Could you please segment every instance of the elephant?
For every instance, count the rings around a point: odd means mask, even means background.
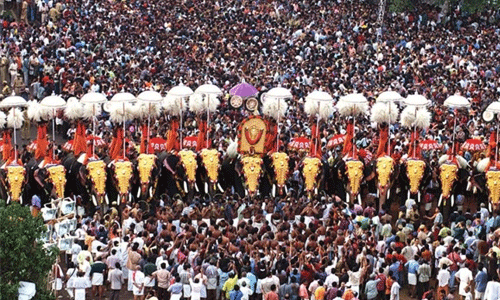
[[[302,175],[304,179],[304,186],[305,192],[309,194],[309,197],[313,192],[317,193],[318,187],[318,183],[317,179],[319,174],[321,173],[322,168],[322,163],[320,159],[316,157],[305,157],[302,162]]]
[[[223,192],[222,188],[218,182],[221,164],[220,163],[220,158],[221,154],[215,149],[203,149],[199,154],[201,164],[204,168],[198,168],[201,172],[201,179],[204,183],[204,192],[213,196],[218,186],[222,193]]]
[[[276,194],[276,186],[278,189],[278,195],[282,195],[284,190],[286,189],[286,183],[288,178],[289,172],[289,157],[286,153],[282,152],[276,152],[270,155],[273,170],[274,172],[275,183],[273,184],[273,188],[272,192],[274,197]]]
[[[347,160],[345,163],[345,173],[347,177],[346,193],[346,197],[348,201],[352,200],[358,197],[358,201],[361,205],[360,189],[361,191],[361,184],[364,177],[363,168],[364,170],[364,163],[359,160]]]
[[[137,159],[138,182],[139,186],[138,188],[137,199],[142,200],[147,200],[152,198],[155,194],[158,181],[158,176],[160,169],[159,163],[164,156],[165,152],[156,155],[152,154],[140,154]]]
[[[460,156],[456,156],[456,161],[450,161],[448,155],[443,155],[439,161],[440,165],[439,170],[440,171],[439,176],[441,182],[442,192],[438,202],[438,206],[441,206],[443,199],[446,206],[446,200],[451,198],[451,206],[455,205],[454,204],[454,188],[462,186],[466,187],[469,176],[469,172],[465,169],[468,165],[466,161]]]
[[[262,172],[263,159],[258,156],[246,156],[241,159],[243,173],[245,177],[246,193],[251,197],[255,196],[258,190],[259,182]]]

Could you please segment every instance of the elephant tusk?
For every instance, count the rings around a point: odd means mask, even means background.
[[[19,199],[21,205],[22,204],[23,204],[22,196],[21,195]]]
[[[272,189],[272,194],[273,198],[276,197],[276,186],[274,183]]]
[[[10,198],[11,200],[10,194],[7,199],[7,204],[11,203],[10,202]]]
[[[187,183],[186,181],[183,182],[185,194],[186,193],[188,192]]]
[[[206,181],[204,184],[205,193],[208,194],[208,184]]]
[[[288,194],[288,189],[286,185],[284,185],[285,193]]]
[[[132,195],[133,194],[129,193],[129,202],[132,202]]]
[[[109,205],[109,199],[107,194],[105,194],[105,200],[107,205]]]
[[[194,183],[194,185],[196,192],[199,192],[199,189],[196,183]]]
[[[117,196],[117,204],[118,204],[122,203],[120,201],[121,198],[119,194]]]
[[[361,205],[362,203],[360,194],[357,195],[358,200],[358,204]]]
[[[408,190],[407,197],[407,199],[410,199],[411,194],[410,190]]]
[[[387,191],[387,199],[391,198],[390,197],[390,188],[388,188]]]
[[[137,195],[137,198],[140,198],[141,194],[141,187],[139,187]]]
[[[377,189],[377,198],[380,198],[380,191],[381,190]]]
[[[219,183],[217,183],[217,185],[220,191],[223,193],[224,191]]]
[[[98,206],[95,195],[92,195],[92,200],[95,206]]]
[[[346,192],[346,202],[349,203],[350,203],[350,196],[348,192]]]
[[[149,190],[149,195],[151,199],[153,196],[153,187],[150,187]]]
[[[452,195],[451,198],[451,205],[453,208],[454,204],[454,195]]]
[[[421,194],[419,190],[417,194],[417,200],[419,204],[421,200]]]
[[[489,211],[491,212],[492,211],[492,207],[491,202],[488,202]]]

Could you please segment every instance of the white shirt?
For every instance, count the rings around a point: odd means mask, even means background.
[[[339,282],[339,277],[334,274],[330,274],[330,276],[329,274],[325,280],[325,286],[332,288],[330,287],[332,287],[332,283],[335,282],[338,284]]]
[[[445,270],[440,270],[437,277],[438,281],[438,283],[439,287],[443,287],[449,284],[450,275],[449,271]]]
[[[397,281],[395,281],[392,286],[391,289],[390,300],[399,300],[399,294],[400,286]]]
[[[459,290],[459,294],[462,296],[466,296],[467,292],[464,290],[473,279],[473,277],[472,273],[468,268],[464,267],[459,270],[454,276],[460,280]]]
[[[493,281],[489,281],[487,284],[484,296],[484,299],[492,300],[496,300],[500,299],[500,283],[498,282]]]

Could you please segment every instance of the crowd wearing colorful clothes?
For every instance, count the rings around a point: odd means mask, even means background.
[[[437,169],[439,154],[454,148],[451,142],[454,119],[458,114],[456,135],[459,142],[475,136],[488,144],[494,126],[481,120],[481,112],[500,95],[499,65],[496,59],[500,50],[499,12],[491,10],[471,15],[454,6],[448,12],[424,3],[411,12],[400,14],[387,12],[381,37],[377,40],[377,1],[169,1],[23,1],[20,22],[4,19],[0,24],[0,81],[3,97],[14,93],[30,100],[39,100],[54,93],[65,97],[80,97],[88,91],[101,92],[110,97],[121,90],[135,94],[151,88],[164,93],[181,82],[194,88],[209,81],[226,90],[245,79],[263,92],[279,84],[290,89],[293,96],[279,138],[285,146],[294,136],[311,135],[312,124],[302,112],[305,96],[313,90],[322,88],[336,99],[350,92],[361,92],[372,102],[378,94],[390,88],[404,96],[418,93],[431,100],[432,126],[417,133],[416,139],[434,139],[442,145],[442,150],[422,153],[433,173],[422,193],[425,206],[421,207],[402,192],[392,196],[386,205],[379,205],[371,179],[364,182],[361,205],[344,203],[345,195],[333,191],[308,197],[302,191],[299,170],[293,170],[291,178],[297,188],[279,197],[237,197],[230,193],[210,201],[164,197],[152,200],[146,208],[131,203],[119,211],[113,207],[104,215],[89,209],[79,216],[68,263],[53,265],[54,287],[58,294],[76,299],[119,299],[131,295],[136,299],[227,299],[234,300],[317,299],[400,299],[403,293],[414,299],[500,299],[500,285],[498,263],[500,214],[489,209],[487,199],[478,199],[465,186],[458,187],[456,203],[445,212],[436,207],[440,186]],[[341,152],[327,149],[326,144],[330,136],[349,130],[356,138],[356,148],[376,154],[379,130],[366,117],[350,125],[335,115],[321,126],[322,161],[327,163],[341,158]],[[224,154],[229,139],[234,139],[241,114],[223,101],[220,110],[212,116],[211,143]],[[394,153],[405,157],[411,146],[411,131],[392,123],[386,136],[392,140]],[[449,111],[442,106],[444,99],[457,93],[469,98],[473,104],[466,113]],[[111,139],[110,123],[104,114],[97,123],[98,132],[107,140]],[[166,136],[169,122],[163,117],[155,121],[152,134]],[[191,115],[184,119],[184,136],[198,133],[195,118]],[[484,154],[462,151],[471,171]],[[131,141],[137,141],[139,124],[131,122],[125,132]],[[58,117],[57,128],[70,136],[77,130]],[[29,122],[22,135],[29,140]],[[300,156],[292,154],[292,160],[300,161]]]

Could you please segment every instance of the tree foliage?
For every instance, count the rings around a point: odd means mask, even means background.
[[[449,9],[459,6],[461,7],[462,11],[472,13],[484,11],[490,9],[500,9],[500,0],[435,0],[433,1],[425,1],[425,3],[430,3],[434,4],[438,6],[447,5]],[[412,10],[418,7],[422,1],[408,0],[388,0],[388,6],[390,11],[397,12],[407,12]]]
[[[20,281],[26,281],[35,283],[37,289],[36,294],[34,299],[51,299],[48,283],[48,276],[58,254],[58,250],[55,246],[49,249],[45,249],[43,243],[38,241],[42,235],[46,230],[43,220],[40,216],[36,218],[32,216],[28,207],[15,203],[7,205],[2,200],[0,203],[0,287],[1,295],[0,299],[17,299],[18,289]]]

